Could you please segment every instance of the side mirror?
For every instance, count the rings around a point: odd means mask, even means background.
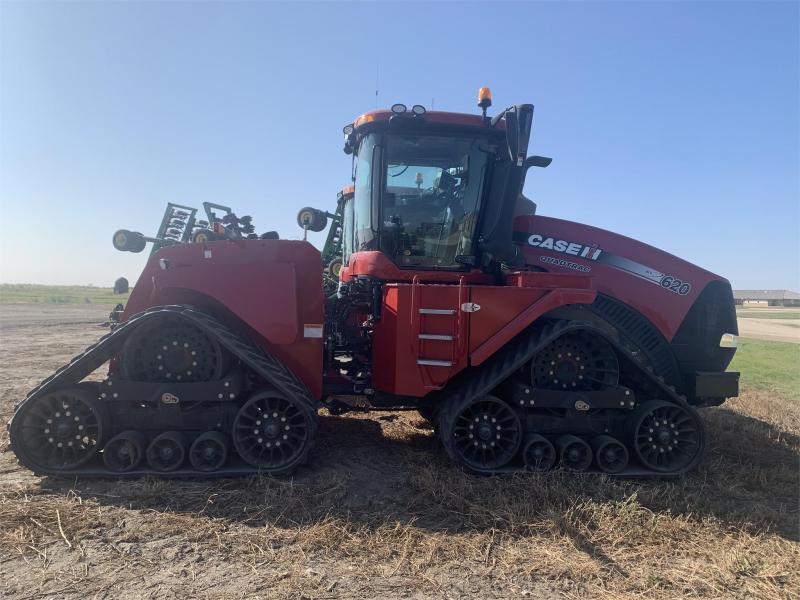
[[[513,165],[517,167],[523,167],[526,158],[531,132],[534,107],[529,104],[521,104],[523,105],[513,106],[505,111],[506,135],[509,153]]]
[[[535,212],[536,204],[521,193],[525,183],[528,170],[533,167],[545,168],[551,164],[553,158],[538,156],[530,156],[525,159],[523,169],[522,184],[520,188],[520,196],[533,204],[533,215]]]
[[[516,204],[521,192],[527,166],[526,161],[532,126],[534,107],[528,103],[511,107],[492,119],[491,123],[498,124],[501,114],[505,121],[505,134],[507,142],[508,157],[495,163],[489,199],[485,208],[486,214],[480,226],[479,238],[481,251],[492,260],[508,264],[512,264],[519,259],[518,250],[512,239],[513,222]]]
[[[536,167],[545,168],[550,165],[553,159],[548,157],[536,156],[529,156],[525,161],[524,165],[526,172],[530,167]]]

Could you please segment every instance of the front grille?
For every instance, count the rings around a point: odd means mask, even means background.
[[[729,282],[713,281],[706,286],[687,314],[671,344],[684,376],[688,378],[698,371],[706,371],[723,372],[727,367],[735,352],[735,348],[720,348],[720,338],[725,333],[739,334],[732,291]]]

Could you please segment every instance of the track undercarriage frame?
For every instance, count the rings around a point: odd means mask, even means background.
[[[313,399],[303,384],[280,362],[209,315],[186,306],[164,306],[135,315],[40,384],[16,408],[10,427],[12,446],[23,464],[36,472],[56,476],[140,476],[201,477],[288,473],[304,462],[312,445],[320,403]],[[571,471],[592,471],[618,475],[679,475],[694,467],[702,458],[705,443],[702,420],[686,399],[606,332],[589,323],[546,319],[535,322],[486,362],[455,377],[447,386],[419,405],[432,420],[448,455],[470,472],[484,474],[546,470],[560,466]],[[581,382],[579,365],[571,380],[537,381],[537,361],[560,358],[559,349],[579,357],[574,340],[589,337],[596,363],[614,367],[618,373],[606,382],[584,351],[583,360],[598,382]],[[154,327],[174,333],[174,323],[195,330],[195,336],[177,333],[148,359],[157,382],[126,379],[137,362],[129,358],[136,335]],[[181,371],[205,348],[214,348],[223,370],[211,366],[206,374]],[[81,381],[109,359],[116,363],[111,375],[101,383]],[[553,359],[553,378],[571,375]],[[33,452],[25,447],[35,443],[51,453]],[[178,375],[207,378],[201,381],[178,381]],[[159,366],[167,369],[168,376],[157,378]],[[180,362],[182,352],[190,362]],[[208,346],[196,341],[200,335]]]

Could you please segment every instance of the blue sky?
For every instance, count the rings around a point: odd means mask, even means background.
[[[252,215],[259,231],[275,229],[284,237],[299,237],[295,214],[304,205],[333,209],[336,191],[348,182],[351,164],[341,150],[341,126],[375,105],[376,68],[379,64],[379,104],[419,103],[445,110],[476,112],[475,93],[482,84],[493,88],[496,108],[525,101],[536,105],[532,151],[555,158],[549,169],[535,171],[525,188],[543,214],[589,223],[646,241],[731,279],[735,288],[800,288],[799,6],[798,2],[424,3],[61,3],[0,1],[0,199],[2,214],[0,281],[108,285],[120,274],[135,280],[147,256],[116,252],[110,238],[118,227],[154,234],[166,202],[218,202]]]

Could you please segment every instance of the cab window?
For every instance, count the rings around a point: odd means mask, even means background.
[[[391,134],[387,136],[385,169],[383,173],[385,184],[381,201],[381,226],[380,247],[398,266],[410,268],[463,269],[464,265],[456,258],[473,254],[474,237],[487,166],[486,140],[481,137],[447,137]]]
[[[352,223],[353,251],[371,249],[375,237],[372,225],[372,182],[373,178],[372,165],[376,142],[376,134],[370,134],[363,138],[358,149],[354,182],[355,190],[353,202]]]

